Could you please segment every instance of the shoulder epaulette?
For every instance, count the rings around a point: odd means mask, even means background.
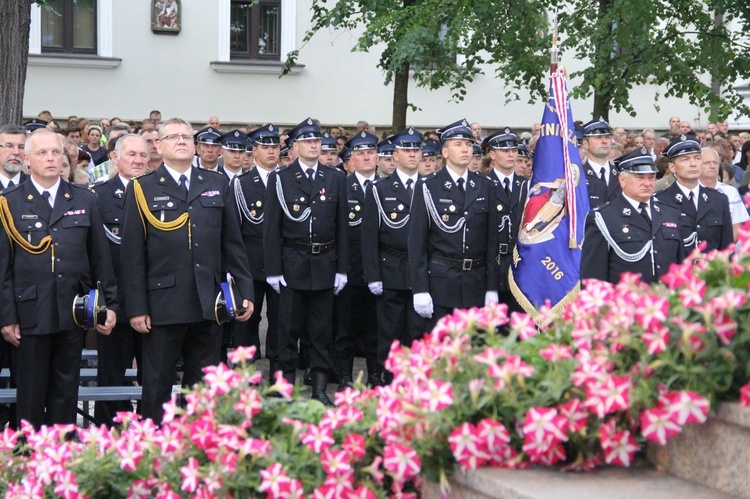
[[[421,180],[425,182],[429,180],[430,180],[436,176],[438,172],[433,172],[429,174],[421,177]]]
[[[390,177],[380,177],[378,178],[372,182],[375,186],[376,185],[380,183],[383,182],[389,178]]]
[[[608,207],[611,203],[609,202],[607,202],[603,204],[595,207],[594,206],[593,211],[599,211],[604,208]]]
[[[73,183],[69,183],[70,186],[76,189],[79,189],[93,194],[95,192],[92,187],[94,186],[86,185],[82,185]]]
[[[139,179],[139,178],[147,176],[152,174],[155,173],[155,170],[151,170],[143,173],[133,178],[135,179]]]
[[[343,170],[337,167],[329,165],[324,164],[320,164],[318,165],[328,169],[344,175],[346,176],[346,172]]]
[[[212,173],[220,175],[224,175],[222,172],[218,171],[218,168],[213,170],[210,169],[200,168],[199,171],[211,172]]]
[[[12,187],[4,189],[0,189],[0,195],[3,195],[14,191],[18,189],[23,185],[21,184],[17,184]]]

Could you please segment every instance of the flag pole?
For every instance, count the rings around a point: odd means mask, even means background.
[[[552,24],[552,43],[550,51],[550,75],[556,72],[558,68],[558,50],[557,46],[558,28],[558,7],[555,7]]]

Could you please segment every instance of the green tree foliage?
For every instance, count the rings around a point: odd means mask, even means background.
[[[404,119],[406,114],[408,78],[398,78],[411,71],[417,85],[431,89],[449,87],[456,101],[464,98],[469,83],[478,75],[491,70],[503,84],[502,91],[507,99],[515,99],[528,92],[533,103],[545,97],[551,36],[548,16],[558,8],[561,61],[583,60],[585,68],[570,75],[575,83],[573,95],[580,98],[594,96],[593,114],[607,116],[611,110],[636,114],[629,98],[632,89],[643,84],[665,85],[666,91],[654,98],[676,96],[711,111],[713,120],[750,111],[733,87],[735,83],[750,78],[750,11],[745,0],[511,0],[500,2],[481,0],[313,0],[311,26],[303,39],[305,44],[321,29],[351,30],[360,33],[353,51],[382,50],[378,66],[384,72],[386,85],[395,80],[394,99],[401,93]],[[299,50],[288,55],[287,69],[297,61]],[[400,114],[394,108],[394,129],[403,124],[395,118]],[[463,56],[461,65],[455,64],[455,54]],[[718,82],[719,93],[712,90],[711,81]],[[734,21],[735,29],[729,30],[729,21]]]

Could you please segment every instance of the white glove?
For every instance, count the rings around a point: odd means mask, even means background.
[[[287,284],[282,274],[278,276],[267,276],[266,280],[269,285],[279,294],[282,286],[286,288]]]
[[[433,313],[433,302],[430,294],[426,292],[421,293],[417,293],[413,295],[413,299],[414,309],[421,317],[426,318],[431,318]]]
[[[334,283],[334,295],[338,295],[343,289],[346,285],[348,281],[347,274],[336,273]]]
[[[485,295],[485,306],[492,304],[495,304],[499,302],[498,292],[496,291],[487,291]]]
[[[376,282],[372,282],[368,283],[368,285],[370,292],[374,295],[378,296],[382,295],[383,291],[383,284],[380,280]]]

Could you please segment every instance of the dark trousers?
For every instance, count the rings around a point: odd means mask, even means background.
[[[367,286],[353,286],[347,285],[335,299],[336,319],[338,326],[334,343],[334,348],[337,360],[348,361],[353,360],[357,344],[361,342],[364,348],[366,358],[375,360],[377,356],[377,326],[375,296],[371,294]]]
[[[499,303],[505,303],[508,307],[508,316],[513,312],[524,312],[523,308],[518,303],[511,291],[498,291],[499,299]]]
[[[97,334],[98,363],[97,386],[123,386],[127,384],[124,379],[126,370],[131,367],[135,358],[138,367],[137,382],[142,385],[142,334],[133,329],[128,323],[117,323],[109,335]],[[124,411],[132,411],[132,405],[130,401],[96,401],[94,418],[105,425],[112,425],[117,412]]]
[[[17,414],[18,422],[25,420],[31,423],[37,428],[42,425],[63,424],[75,424],[80,372],[81,354],[84,344],[85,335],[82,330],[76,329],[71,331],[63,331],[45,335],[22,336],[19,347],[13,349],[12,353],[17,386]]]
[[[383,289],[383,294],[377,297],[377,326],[378,331],[377,344],[377,358],[379,364],[383,369],[391,347],[394,340],[398,340],[403,346],[410,347],[413,341],[422,337],[426,331],[425,324],[425,319],[417,314],[413,306],[413,296],[410,290]]]
[[[234,346],[256,346],[258,350],[258,356],[260,356],[260,334],[259,327],[261,322],[264,298],[266,302],[266,316],[268,324],[266,335],[265,357],[274,361],[278,361],[277,333],[278,325],[279,296],[265,280],[254,280],[255,306],[253,313],[246,323],[236,322]]]
[[[182,387],[189,387],[201,380],[203,375],[202,367],[219,364],[222,335],[222,328],[213,321],[203,321],[194,323],[152,326],[150,333],[143,335],[143,378],[142,415],[160,424],[163,414],[162,405],[170,399],[172,387],[176,377],[176,363],[182,357],[184,365]]]
[[[307,330],[309,337],[310,368],[315,371],[328,372],[331,367],[329,352],[332,341],[332,323],[334,296],[332,289],[311,291],[307,290],[298,290],[287,287],[282,287],[279,301],[278,340],[278,348],[280,369],[287,375],[291,375],[296,371],[298,353],[297,344],[302,331]]]

